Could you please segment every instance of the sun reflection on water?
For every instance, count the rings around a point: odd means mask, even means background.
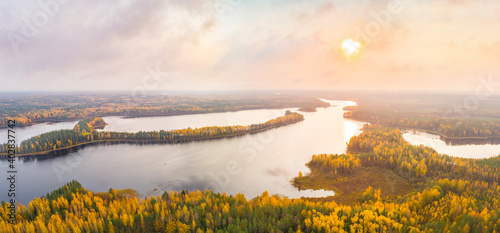
[[[354,136],[358,130],[358,127],[356,123],[349,121],[345,121],[344,124],[344,140],[345,142],[349,142],[350,138]]]

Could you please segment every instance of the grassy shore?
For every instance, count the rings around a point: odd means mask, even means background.
[[[359,199],[363,192],[370,186],[375,190],[382,190],[381,197],[388,200],[395,199],[399,197],[405,196],[413,192],[416,189],[406,181],[391,171],[385,169],[373,167],[369,167],[361,170],[352,175],[335,175],[321,172],[313,169],[311,173],[306,176],[296,179],[293,185],[302,189],[311,189],[315,190],[320,189],[331,190],[335,192],[335,196],[331,196],[318,198],[303,198],[312,201],[333,201],[347,205],[359,204]]]

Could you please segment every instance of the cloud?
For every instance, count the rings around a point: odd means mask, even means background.
[[[75,81],[91,78],[102,78],[105,73],[111,84],[121,77],[130,80],[142,78],[146,74],[143,69],[148,65],[153,66],[158,63],[162,63],[167,68],[176,66],[184,50],[197,43],[204,34],[211,30],[215,17],[213,8],[202,1],[168,1],[143,0],[139,1],[129,1],[123,4],[99,1],[87,1],[83,2],[71,1],[64,5],[60,5],[53,17],[48,17],[47,24],[37,28],[33,19],[33,15],[47,13],[42,6],[29,7],[33,10],[20,18],[11,18],[13,22],[31,21],[30,25],[35,24],[35,32],[33,36],[17,46],[18,53],[13,49],[11,41],[12,35],[23,37],[23,25],[8,31],[3,28],[0,49],[2,51],[1,78],[15,78],[56,85],[64,79]],[[106,82],[106,78],[100,80]]]
[[[93,0],[85,1],[70,0],[56,8],[52,5],[56,0],[31,0],[22,1],[6,0],[0,3],[0,81],[16,80],[19,90],[111,89],[130,90],[143,82],[147,67],[159,66],[162,72],[176,72],[157,88],[190,90],[201,89],[359,88],[426,88],[426,82],[442,82],[441,87],[453,77],[460,76],[456,86],[467,89],[478,74],[497,72],[500,55],[500,33],[499,2],[480,0],[418,1],[400,0],[404,5],[402,12],[386,15],[387,5],[396,0],[334,1],[317,0],[305,1],[262,0],[242,1],[218,0],[214,1],[194,0],[190,1],[124,0],[110,2]],[[347,61],[337,49],[344,39],[356,37],[357,33],[375,29],[378,23],[378,33],[371,33],[361,55],[354,61]],[[47,14],[47,20],[32,30],[33,35],[20,41],[15,52],[11,39],[25,37],[24,32],[36,20],[43,20],[43,14]],[[391,18],[386,26],[375,14]],[[405,80],[409,83],[398,82],[392,80]]]

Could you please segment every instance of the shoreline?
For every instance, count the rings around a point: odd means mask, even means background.
[[[500,140],[500,136],[490,136],[486,137],[482,136],[470,137],[450,137],[436,131],[432,130],[417,128],[408,127],[388,126],[383,126],[385,127],[389,127],[396,128],[402,130],[407,130],[420,131],[440,136],[441,140],[446,141],[443,139],[450,140]],[[344,116],[344,118],[358,121],[367,122],[371,124],[378,124],[378,122],[372,120],[366,119],[359,119],[354,117]],[[345,111],[349,111],[351,110],[347,110]]]
[[[37,120],[32,121],[32,123],[25,125],[20,126],[16,126],[16,128],[20,128],[32,126],[39,124],[43,124],[45,123],[52,124],[56,123],[77,121],[78,122],[86,118],[93,117],[121,117],[127,119],[139,118],[152,117],[162,117],[177,116],[190,115],[201,114],[220,113],[237,112],[241,111],[256,110],[285,110],[291,108],[295,108],[299,109],[302,106],[283,106],[278,108],[266,107],[262,108],[258,107],[244,107],[240,109],[215,111],[204,111],[186,112],[162,113],[154,114],[132,115],[126,115],[106,114],[98,116],[87,116],[80,118],[74,118],[62,120],[55,119]],[[8,126],[0,126],[0,130],[8,128]],[[320,108],[328,108],[323,106],[316,106],[315,109]],[[296,111],[307,112],[307,111],[296,110]]]
[[[249,134],[253,134],[262,132],[276,128],[293,124],[303,121],[304,119],[296,120],[265,128],[248,132],[244,132],[236,133],[225,135],[221,135],[209,137],[191,138],[178,139],[166,140],[141,140],[119,139],[107,139],[84,142],[69,146],[53,150],[21,154],[16,154],[15,157],[40,156],[54,154],[60,152],[64,154],[67,150],[75,149],[79,147],[83,147],[95,144],[108,143],[106,142],[121,144],[151,144],[170,144],[185,143],[189,142],[210,140],[235,137],[242,136]],[[0,153],[0,156],[8,156],[8,153]]]
[[[446,136],[441,133],[431,130],[422,129],[418,128],[404,127],[394,127],[403,130],[407,130],[420,131],[436,135],[440,136],[442,139],[455,140],[491,140],[500,139],[500,136],[483,137],[477,136],[479,137],[452,137]]]

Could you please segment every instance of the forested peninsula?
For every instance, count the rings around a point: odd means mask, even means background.
[[[304,120],[304,116],[299,113],[287,111],[285,115],[262,123],[245,126],[210,126],[194,129],[190,128],[177,130],[142,131],[136,133],[122,132],[114,132],[98,131],[97,129],[105,126],[106,124],[102,118],[98,117],[85,119],[81,121],[71,130],[58,130],[42,134],[23,141],[17,148],[16,156],[31,155],[41,155],[73,148],[80,146],[106,142],[121,143],[180,143],[221,138],[238,136],[255,133],[299,122]],[[0,155],[7,155],[9,144],[2,144],[0,151]]]

